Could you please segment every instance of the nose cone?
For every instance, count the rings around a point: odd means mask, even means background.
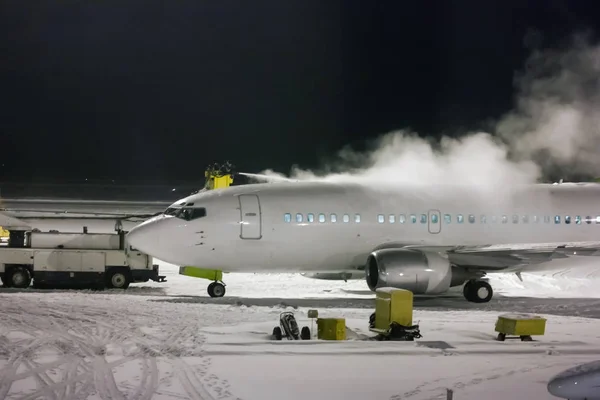
[[[159,239],[161,234],[161,230],[159,225],[160,221],[160,217],[155,217],[134,227],[127,235],[127,242],[134,248],[151,255],[155,252],[159,244]]]
[[[585,364],[566,370],[552,378],[547,385],[548,392],[553,395],[560,398],[577,400],[590,399],[600,399],[600,361],[597,361]]]

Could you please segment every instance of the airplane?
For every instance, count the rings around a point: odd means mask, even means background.
[[[570,368],[558,374],[551,378],[547,385],[547,389],[550,394],[559,398],[575,400],[587,400],[600,399],[600,361],[594,361]]]
[[[486,277],[490,273],[516,273],[552,269],[552,260],[576,256],[595,256],[600,254],[600,183],[572,183],[507,186],[424,185],[376,186],[346,182],[297,181],[249,184],[201,192],[178,200],[160,214],[134,227],[128,234],[128,240],[133,246],[161,260],[178,265],[230,272],[277,273],[301,273],[308,277],[330,279],[364,278],[371,292],[382,287],[407,289],[418,295],[438,295],[462,284],[465,300],[476,303],[490,302],[494,292]],[[215,280],[208,288],[209,296],[220,297],[225,294],[224,283]]]

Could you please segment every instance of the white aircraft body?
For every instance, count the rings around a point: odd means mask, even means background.
[[[202,192],[177,201],[161,214],[142,223],[129,231],[128,240],[133,246],[159,259],[179,265],[234,272],[303,273],[309,277],[330,279],[365,278],[369,288],[392,287],[410,290],[415,294],[440,294],[455,286],[464,285],[464,297],[471,302],[488,302],[492,297],[492,288],[483,277],[489,273],[530,271],[551,268],[553,258],[600,255],[600,184],[580,184],[536,185],[511,188],[470,187],[457,185],[437,186],[402,186],[390,188],[344,183],[300,182],[244,185]]]

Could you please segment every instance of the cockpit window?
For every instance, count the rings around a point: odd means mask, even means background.
[[[206,209],[204,208],[192,208],[184,207],[185,208],[181,209],[181,212],[176,215],[176,217],[189,221],[204,217],[206,216]]]
[[[184,207],[182,208],[169,208],[163,213],[166,215],[171,215],[184,220],[189,221],[204,217],[207,215],[206,208],[200,208]]]
[[[174,215],[179,211],[182,209],[180,208],[170,207],[163,213],[166,215]]]

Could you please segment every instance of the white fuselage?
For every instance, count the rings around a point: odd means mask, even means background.
[[[129,234],[129,242],[137,248],[157,258],[174,264],[235,272],[307,272],[348,271],[364,266],[368,256],[375,249],[387,246],[419,245],[424,246],[503,246],[600,242],[600,185],[588,184],[537,185],[519,188],[476,188],[457,185],[439,186],[414,186],[383,188],[352,184],[294,182],[237,186],[198,193],[176,202],[172,207],[193,203],[190,208],[205,208],[206,215],[189,220],[170,215],[160,215],[137,226]],[[315,218],[309,222],[309,213]]]

